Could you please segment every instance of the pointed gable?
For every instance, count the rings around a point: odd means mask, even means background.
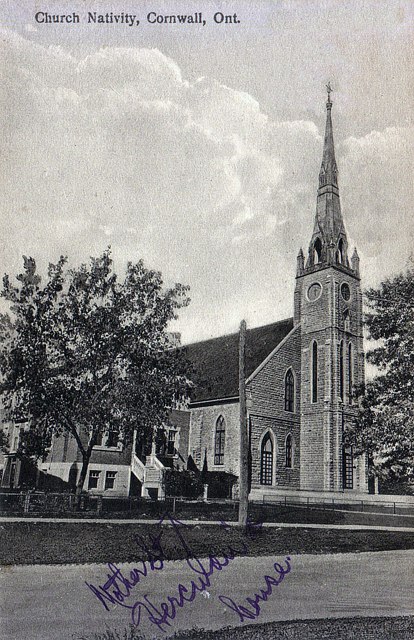
[[[204,402],[219,399],[227,399],[238,397],[238,363],[239,333],[223,336],[187,345],[183,349],[186,356],[193,368],[193,372],[191,376],[194,386],[191,398],[192,403]],[[293,319],[289,318],[278,322],[248,330],[246,337],[246,378],[251,375],[273,350],[287,335],[293,328]]]

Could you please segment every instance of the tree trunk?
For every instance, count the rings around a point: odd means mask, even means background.
[[[239,526],[247,527],[248,505],[248,486],[249,482],[248,478],[249,450],[247,424],[246,395],[245,380],[245,352],[246,330],[246,323],[243,319],[240,326],[239,351],[239,392],[240,414],[240,463],[239,486],[239,518],[238,516]]]
[[[91,451],[87,450],[87,451],[82,452],[82,463],[81,472],[77,483],[75,495],[76,499],[75,504],[78,511],[80,507],[80,503],[81,495],[85,481],[91,455]]]

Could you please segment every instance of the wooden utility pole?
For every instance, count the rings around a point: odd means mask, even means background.
[[[249,448],[247,424],[247,419],[245,377],[245,354],[246,332],[246,322],[243,320],[240,325],[239,344],[239,392],[240,414],[240,463],[239,486],[239,516],[238,521],[240,526],[247,527],[248,503],[248,466]]]

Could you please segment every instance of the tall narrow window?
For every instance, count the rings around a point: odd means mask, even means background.
[[[287,439],[286,437],[285,454],[285,464],[286,468],[292,468],[293,466],[293,443],[291,434],[288,434]]]
[[[285,411],[294,412],[294,378],[293,373],[291,369],[289,369],[286,374],[285,379]]]
[[[314,247],[313,258],[314,264],[318,264],[321,263],[322,259],[322,245],[321,241],[318,237],[314,243]]]
[[[260,481],[262,485],[272,485],[273,475],[273,445],[272,440],[269,433],[267,433],[262,442],[261,451],[261,477]]]
[[[318,346],[316,341],[314,341],[312,347],[312,403],[316,403],[318,399]]]
[[[344,398],[344,348],[343,341],[341,341],[339,347],[339,395],[342,401]]]
[[[336,256],[336,260],[338,264],[342,264],[344,261],[344,253],[343,255],[344,249],[343,242],[342,238],[341,238],[338,244],[338,247]]]
[[[225,436],[225,422],[224,417],[220,415],[216,423],[215,438],[215,444],[214,465],[224,465],[224,458]]]
[[[343,489],[353,489],[353,454],[352,447],[343,447]]]
[[[177,431],[171,428],[168,432],[167,451],[167,455],[174,455],[176,452],[176,439]]]
[[[352,404],[353,384],[353,360],[352,347],[352,343],[349,343],[348,348],[348,400],[349,404]]]

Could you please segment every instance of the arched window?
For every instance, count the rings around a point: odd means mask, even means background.
[[[285,464],[286,468],[292,468],[293,466],[293,442],[292,435],[288,434],[286,438],[285,449]]]
[[[312,403],[316,403],[318,399],[318,346],[315,340],[312,345]]]
[[[339,347],[339,395],[341,400],[345,399],[344,398],[344,350],[343,341],[341,341]]]
[[[313,260],[314,264],[319,264],[322,260],[322,244],[320,238],[316,238],[314,245]]]
[[[291,369],[289,369],[286,374],[285,377],[285,411],[294,412],[294,377],[293,373]]]
[[[262,485],[272,485],[273,475],[273,445],[271,437],[268,432],[263,439],[261,447],[261,477],[260,481]]]
[[[215,442],[214,465],[224,465],[224,457],[225,435],[225,421],[223,416],[219,416],[216,423],[215,436]]]
[[[343,264],[344,260],[344,245],[342,237],[339,241],[338,246],[338,248],[336,254],[336,260],[338,264]]]
[[[348,348],[348,400],[349,404],[352,404],[353,380],[353,362],[352,343],[349,343]]]

